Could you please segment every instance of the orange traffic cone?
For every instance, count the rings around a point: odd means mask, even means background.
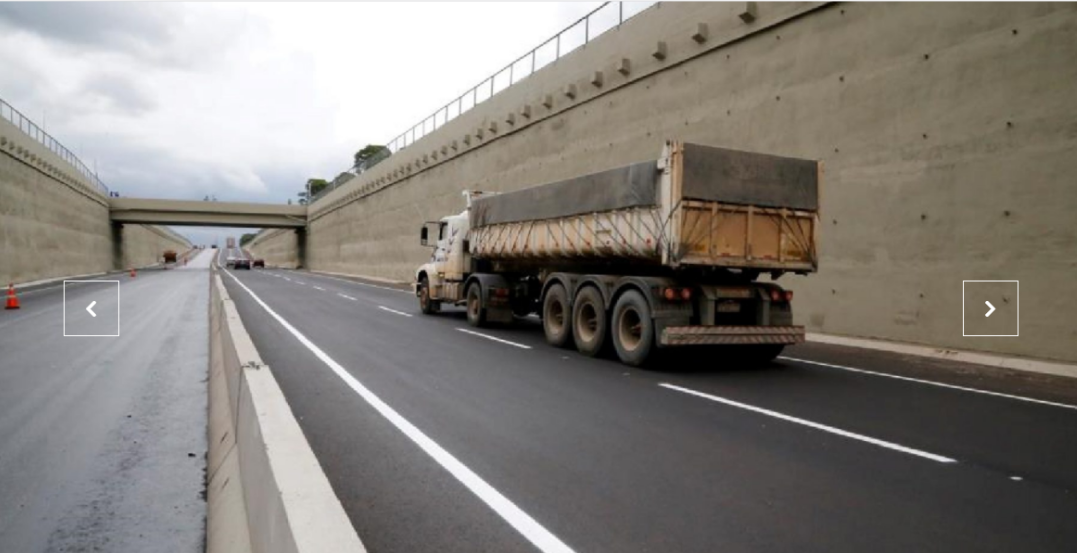
[[[130,268],[130,277],[134,278],[135,276],[136,278],[136,272],[134,268]]]
[[[20,307],[13,285],[9,283],[9,287],[7,293],[6,303],[5,308],[7,310],[19,309]]]

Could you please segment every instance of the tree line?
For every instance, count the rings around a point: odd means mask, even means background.
[[[311,178],[307,180],[302,190],[297,193],[299,205],[307,205],[313,197],[317,197],[319,193],[328,188],[339,186],[354,176],[368,170],[391,155],[391,151],[383,145],[368,144],[353,155],[353,166],[347,171],[342,172],[330,181],[322,178]],[[293,203],[289,199],[289,204]]]

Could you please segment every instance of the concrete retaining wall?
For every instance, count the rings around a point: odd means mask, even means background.
[[[151,265],[157,262],[165,249],[186,250],[191,247],[188,241],[167,228],[129,224],[117,232],[110,223],[107,198],[89,183],[65,161],[24,134],[8,121],[0,119],[0,283],[22,283],[59,277],[107,272],[114,269]]]
[[[149,225],[124,225],[121,231],[122,235],[121,239],[123,258],[120,268],[137,267],[155,264],[161,261],[165,250],[171,249],[181,254],[192,247],[189,241],[168,228]]]
[[[298,264],[298,234],[292,229],[267,229],[258,233],[254,239],[245,246],[254,258],[264,259],[268,266],[288,268],[295,268]]]
[[[207,552],[215,553],[252,551],[256,553],[319,553],[329,551],[365,552],[363,546],[316,459],[269,367],[262,362],[219,275],[215,270],[211,283],[210,329],[210,423],[209,434]]]
[[[305,260],[311,269],[406,280],[430,252],[417,244],[420,223],[462,210],[461,189],[511,190],[655,157],[664,138],[822,160],[825,164],[820,273],[782,280],[797,293],[797,319],[813,331],[1069,361],[1077,360],[1076,296],[1064,293],[1076,268],[1077,197],[1071,183],[1077,167],[1077,13],[1074,4],[868,4],[760,3],[750,24],[741,17],[749,3],[660,4],[471,110],[312,205]],[[961,281],[965,279],[1019,279],[1021,283],[1021,338],[962,338]]]

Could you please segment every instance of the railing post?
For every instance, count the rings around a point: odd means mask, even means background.
[[[590,14],[588,14],[585,18],[584,22],[585,24],[585,40],[584,44],[587,44],[589,41],[589,22]]]

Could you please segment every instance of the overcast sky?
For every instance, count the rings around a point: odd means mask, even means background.
[[[105,184],[125,196],[199,199],[211,194],[222,200],[285,202],[299,191],[308,177],[330,178],[349,167],[352,154],[365,144],[386,142],[595,7],[599,3],[440,3],[364,4],[0,3],[0,96],[44,128],[98,172]],[[177,228],[200,241],[206,240],[191,229]]]

